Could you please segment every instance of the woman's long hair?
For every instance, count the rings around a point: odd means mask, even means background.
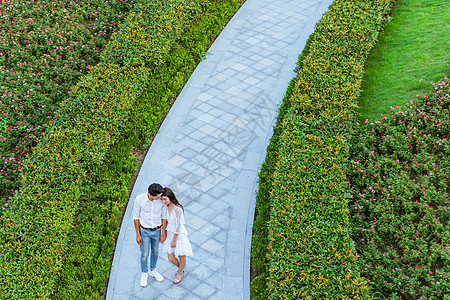
[[[180,204],[175,195],[171,189],[167,187],[165,187],[163,192],[162,195],[163,196],[165,196],[169,198],[171,202],[173,202],[175,205],[180,207],[184,210],[183,206]]]

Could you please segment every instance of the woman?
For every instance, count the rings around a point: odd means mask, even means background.
[[[167,240],[164,242],[163,251],[168,253],[168,260],[179,268],[175,275],[175,279],[173,281],[175,284],[180,282],[184,274],[184,268],[186,264],[186,256],[193,255],[191,246],[185,226],[184,214],[184,210],[181,204],[179,203],[171,189],[166,187],[163,192],[161,198],[163,202],[167,205],[167,214],[166,218],[168,223],[166,228],[167,232]]]

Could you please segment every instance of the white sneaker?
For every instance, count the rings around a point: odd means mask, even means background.
[[[143,272],[140,280],[140,284],[142,287],[146,287],[148,283],[148,274],[147,272]]]
[[[148,274],[152,277],[153,277],[158,281],[160,282],[164,280],[164,278],[160,273],[156,271],[156,269],[152,270],[150,270]]]

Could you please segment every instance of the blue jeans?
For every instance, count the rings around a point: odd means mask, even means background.
[[[148,272],[148,259],[150,247],[151,247],[150,262],[150,268],[151,270],[156,268],[158,258],[159,238],[161,234],[161,228],[157,230],[153,231],[147,230],[140,227],[140,232],[142,239],[142,243],[140,246],[141,255],[140,259],[141,267],[141,272]]]

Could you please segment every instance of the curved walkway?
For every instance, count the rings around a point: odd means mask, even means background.
[[[251,236],[259,168],[265,157],[265,151],[271,136],[277,109],[291,80],[295,75],[294,71],[296,61],[315,25],[333,0],[247,0],[211,46],[205,60],[200,63],[177,99],[162,125],[146,156],[135,184],[123,221],[117,243],[111,271],[106,299],[250,299],[249,287]],[[157,269],[166,279],[162,282],[157,282],[150,276],[148,286],[143,289],[140,285],[139,247],[135,240],[135,232],[132,217],[132,209],[136,195],[146,192],[148,185],[154,181],[172,188],[185,208],[186,225],[195,255],[187,259],[186,273],[179,285],[171,283],[176,269],[168,261],[166,255],[160,252]]]

